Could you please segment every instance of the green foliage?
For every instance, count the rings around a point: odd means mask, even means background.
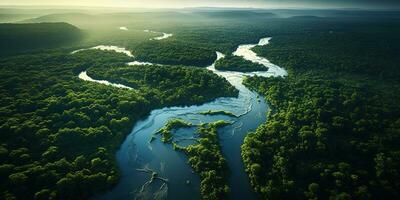
[[[256,47],[256,51],[263,56],[267,56],[271,62],[288,69],[290,75],[285,78],[272,78],[250,77],[245,80],[245,85],[265,96],[272,109],[268,117],[268,121],[246,137],[242,150],[242,157],[254,189],[266,199],[395,199],[399,197],[400,141],[400,107],[396,101],[400,98],[398,58],[398,46],[400,42],[398,26],[392,23],[391,28],[377,24],[353,22],[336,22],[328,21],[326,25],[303,24],[303,29],[291,30],[290,34],[275,34],[270,47]]]
[[[228,55],[223,58],[219,60],[215,63],[215,67],[217,70],[228,71],[250,72],[257,71],[268,71],[268,67],[266,67],[263,65],[246,60],[242,57],[240,56]]]
[[[199,114],[206,115],[225,115],[233,117],[239,117],[234,114],[234,113],[222,110],[207,110],[209,111],[204,111],[199,113]]]
[[[66,46],[70,46],[75,43],[80,41],[83,35],[79,29],[69,24],[65,23],[40,23],[36,24],[0,24],[0,56],[11,55],[23,52],[29,52],[35,50],[40,50],[52,48],[57,48]]]
[[[151,93],[158,98],[146,98],[160,104],[169,106],[176,105],[201,104],[201,103],[213,100],[215,96],[214,92],[218,92],[220,96],[234,96],[238,94],[238,91],[225,80],[217,75],[212,73],[205,69],[192,67],[176,66],[156,66],[118,66],[112,67],[108,66],[93,68],[89,68],[87,71],[88,75],[95,79],[104,80],[108,80],[116,83],[120,83],[136,89],[141,93]],[[125,106],[127,112],[136,108],[130,108],[128,104],[132,102],[126,102],[120,106]]]
[[[399,21],[379,17],[372,20],[368,12],[361,17],[321,18],[315,17],[293,18],[265,18],[266,13],[241,11],[233,12],[167,12],[111,14],[54,14],[33,19],[29,22],[64,21],[77,26],[86,33],[83,41],[78,40],[81,32],[67,24],[2,25],[0,52],[8,55],[64,46],[77,45],[88,47],[104,44],[118,45],[131,49],[138,58],[158,63],[206,66],[215,61],[215,50],[228,54],[236,49],[239,44],[254,43],[267,35],[274,36],[270,46],[254,48],[256,52],[290,71],[287,79],[273,79],[249,78],[246,84],[267,97],[273,108],[268,122],[247,138],[243,147],[243,156],[253,187],[265,197],[279,199],[310,199],[347,198],[360,199],[379,198],[398,199],[399,165],[398,136],[400,125],[398,103],[399,57]],[[136,120],[147,115],[150,110],[167,106],[203,103],[220,96],[233,96],[238,93],[224,80],[204,70],[175,66],[124,66],[131,59],[122,54],[92,50],[71,55],[69,51],[58,51],[0,59],[0,187],[1,199],[88,199],[116,184],[119,176],[114,160],[114,153]],[[225,163],[219,149],[214,130],[203,127],[199,146],[194,146],[191,151],[191,164],[202,177],[202,197],[211,199],[226,198],[227,190]],[[87,69],[90,76],[128,85],[139,90],[130,91],[79,80],[76,74]],[[155,27],[159,31],[174,33],[173,37],[160,41],[149,41],[155,34],[142,32]],[[117,30],[120,25],[128,26],[129,31]],[[337,16],[340,11],[329,11]],[[174,149],[185,150],[174,144]],[[4,49],[4,43],[11,46]]]
[[[114,156],[115,152],[131,129],[134,122],[148,114],[151,110],[166,106],[195,104],[212,100],[224,94],[233,95],[237,93],[225,80],[204,69],[184,67],[150,67],[146,69],[142,66],[126,67],[124,63],[131,59],[121,54],[93,50],[72,54],[68,52],[53,52],[4,58],[0,60],[0,176],[1,180],[0,191],[3,199],[87,199],[108,189],[117,183],[119,175]],[[137,82],[140,92],[116,88],[100,84],[79,80],[78,74],[89,67],[89,72],[94,71],[104,75],[105,80],[123,82],[118,77],[132,83]],[[110,67],[116,74],[107,71],[105,67]],[[211,85],[202,93],[199,88],[206,88]],[[127,74],[119,74],[120,71]],[[104,74],[99,72],[105,70]]]
[[[202,47],[198,47],[197,43],[192,43],[188,41],[183,42],[179,41],[166,39],[167,40],[159,40],[161,41],[154,40],[142,43],[137,46],[133,49],[136,57],[140,60],[146,61],[154,63],[174,65],[180,65],[203,66],[207,66],[212,64],[216,58],[215,51]]]
[[[171,131],[177,129],[182,128],[189,127],[193,126],[192,123],[184,121],[180,119],[171,119],[165,124],[166,125],[155,133],[163,135],[162,136],[162,141],[165,142],[170,142],[172,139],[172,135]]]
[[[229,191],[229,187],[227,183],[227,179],[229,172],[226,161],[221,152],[218,137],[217,129],[232,123],[221,120],[213,123],[199,125],[197,131],[199,138],[197,144],[190,145],[187,147],[181,147],[173,142],[173,149],[183,151],[189,156],[189,163],[196,172],[200,175],[201,179],[200,191],[202,199],[207,199],[211,200],[220,199],[227,199],[227,195]]]
[[[216,128],[220,128],[225,126],[233,124],[231,123],[233,122],[222,120],[218,120],[218,121],[211,123],[211,126]]]

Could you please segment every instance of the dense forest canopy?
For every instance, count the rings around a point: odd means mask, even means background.
[[[199,138],[197,144],[193,144],[186,147],[182,147],[174,143],[174,149],[185,152],[190,157],[188,162],[197,173],[199,173],[201,179],[200,188],[201,199],[228,199],[228,193],[230,189],[227,183],[227,178],[229,173],[229,169],[225,159],[221,152],[221,150],[218,133],[218,128],[221,128],[230,124],[230,122],[221,120],[212,123],[200,124],[197,128],[197,133]]]
[[[50,48],[57,48],[65,46],[71,46],[75,44],[80,41],[84,34],[78,28],[66,23],[39,23],[37,24],[0,24],[0,56],[17,54],[23,52],[34,50],[42,50]]]
[[[86,199],[101,191],[111,187],[117,183],[119,174],[114,159],[114,152],[131,129],[133,122],[146,115],[153,109],[166,106],[204,103],[220,96],[234,96],[237,92],[224,79],[204,69],[189,67],[125,67],[124,63],[132,59],[122,54],[99,51],[90,51],[73,54],[55,51],[46,53],[5,58],[1,60],[1,111],[0,118],[1,164],[0,168],[2,199],[78,199]],[[124,78],[134,81],[139,73],[142,80],[135,80],[140,86],[140,92],[112,87],[88,82],[78,79],[78,73],[90,66],[89,73],[96,73],[98,69],[105,69],[98,76],[104,75],[110,79],[123,82]],[[108,72],[106,67],[111,67]],[[182,91],[177,93],[172,91]]]
[[[242,148],[242,157],[253,188],[264,199],[377,199],[381,198],[394,199],[399,198],[400,110],[398,102],[400,95],[399,83],[400,35],[399,12],[330,11],[318,10],[309,11],[281,10],[268,12],[260,11],[248,13],[244,11],[204,12],[153,12],[102,14],[68,12],[61,14],[38,11],[32,14],[36,18],[25,20],[23,24],[0,24],[0,164],[0,194],[2,199],[88,199],[117,185],[120,174],[115,162],[115,153],[135,122],[148,115],[151,110],[168,106],[201,104],[223,96],[236,96],[237,92],[226,80],[198,66],[207,66],[216,59],[215,50],[229,55],[241,44],[255,44],[263,37],[272,36],[271,45],[253,48],[257,54],[288,70],[289,76],[282,78],[251,77],[244,81],[246,86],[264,96],[272,108],[267,121],[247,137]],[[198,129],[202,142],[182,150],[190,157],[189,163],[202,178],[202,194],[205,199],[225,199],[229,189],[227,185],[228,169],[219,145],[217,125],[208,124]],[[97,45],[115,45],[125,47],[133,53],[134,58],[110,51],[89,50],[71,54],[72,50],[91,47]],[[91,77],[131,86],[133,91],[80,80],[77,75],[85,69]],[[228,56],[222,63],[230,68],[237,64],[238,70],[259,68],[240,58]],[[143,32],[147,29],[174,34],[170,38],[160,41],[150,40],[160,34]],[[133,60],[148,61],[166,65],[143,66],[126,66]],[[8,13],[3,19],[26,19],[27,11],[11,17]],[[33,22],[67,22],[61,23],[25,24]],[[122,26],[127,27],[125,31],[118,28]]]
[[[215,63],[215,67],[217,70],[228,71],[253,72],[256,71],[268,71],[268,67],[266,67],[263,65],[246,60],[240,56],[228,55],[223,58],[219,60]]]
[[[180,64],[184,65],[201,66],[207,66],[211,64],[217,57],[215,51],[206,48],[200,47],[195,43],[188,41],[183,42],[176,40],[167,39],[160,41],[151,41],[143,43],[135,47],[134,53],[139,60],[155,63],[175,65]]]
[[[257,47],[253,50],[264,56],[268,55],[270,61],[289,70],[289,76],[285,78],[263,78],[255,77],[246,79],[245,85],[265,95],[273,108],[268,117],[268,121],[254,132],[248,135],[242,148],[242,156],[254,189],[267,199],[381,199],[395,199],[399,197],[400,140],[399,72],[399,57],[400,31],[398,22],[341,23],[329,21],[315,25],[304,20],[301,24],[304,29],[298,29],[288,34],[276,35],[268,47]]]
[[[144,67],[139,65],[137,66],[113,67],[93,68],[89,68],[87,72],[93,78],[101,80],[109,80],[117,83],[121,83],[127,86],[137,89],[139,93],[144,92],[150,92],[156,95],[162,105],[188,105],[188,103],[193,104],[201,104],[215,98],[215,94],[211,93],[218,90],[222,85],[224,88],[219,95],[224,96],[234,96],[238,91],[232,86],[227,84],[227,81],[203,69],[193,67],[177,66],[166,66],[152,65]]]

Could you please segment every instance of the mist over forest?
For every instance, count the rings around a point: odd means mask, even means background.
[[[261,1],[150,1],[146,3],[135,1],[78,1],[4,1],[0,4],[0,199],[13,200],[22,199],[201,199],[396,199],[400,197],[400,19],[399,2],[390,0],[380,1]]]

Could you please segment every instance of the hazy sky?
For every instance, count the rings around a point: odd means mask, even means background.
[[[400,8],[400,0],[0,0],[0,5],[60,5],[81,6],[116,7],[134,7],[138,8],[149,7],[167,8],[178,7],[178,8],[185,7],[222,7],[220,6],[229,7],[263,7],[267,8],[286,7],[307,7],[312,8],[319,7],[354,8]]]

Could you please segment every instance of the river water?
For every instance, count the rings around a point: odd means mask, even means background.
[[[126,86],[122,84],[120,84],[112,83],[106,80],[96,80],[87,75],[87,73],[88,72],[84,71],[82,72],[77,76],[81,79],[85,81],[93,82],[97,83],[111,86],[119,88],[123,88],[133,90],[133,88]]]
[[[160,32],[149,30],[144,30],[144,32],[154,33],[158,34],[162,34],[163,35],[150,39],[151,40],[161,40],[166,39],[173,36],[173,34],[169,33]]]
[[[187,163],[187,158],[184,153],[173,150],[172,145],[163,143],[158,136],[153,140],[154,133],[161,128],[171,119],[181,119],[196,124],[212,122],[219,120],[231,120],[232,124],[218,130],[222,152],[227,161],[230,171],[229,183],[231,191],[229,195],[231,199],[255,199],[256,197],[252,190],[242,162],[240,148],[247,133],[255,130],[258,126],[266,121],[266,113],[269,108],[264,98],[246,88],[242,83],[243,77],[256,75],[265,77],[274,76],[287,76],[287,71],[271,63],[266,59],[258,56],[250,49],[257,45],[268,45],[270,38],[262,38],[258,44],[250,44],[240,45],[233,54],[243,57],[248,60],[259,63],[269,68],[269,71],[251,72],[247,73],[223,71],[216,70],[213,64],[206,69],[223,77],[239,90],[238,98],[219,98],[213,101],[199,106],[177,107],[168,107],[152,111],[148,117],[140,121],[136,122],[131,133],[126,138],[116,156],[121,175],[119,185],[97,199],[196,199],[200,199],[200,178]],[[193,143],[196,136],[194,128],[185,128],[174,131],[174,141],[183,146]],[[210,110],[221,110],[234,113],[237,117],[222,115],[204,115],[199,113]],[[166,181],[156,179],[152,184],[147,184],[151,178],[151,172],[156,172],[158,176],[166,179]],[[124,52],[125,48],[111,47],[107,49],[119,52]],[[217,60],[224,57],[223,53],[217,52]],[[86,81],[102,83],[89,77]],[[132,56],[129,51],[128,56]]]
[[[152,40],[161,40],[166,39],[173,36],[173,34],[169,33],[160,32],[149,30],[144,30],[144,32],[150,33],[161,34],[161,36],[159,36],[149,39]],[[127,31],[129,30],[128,27],[122,26],[120,27],[118,27],[118,29],[123,31]]]

